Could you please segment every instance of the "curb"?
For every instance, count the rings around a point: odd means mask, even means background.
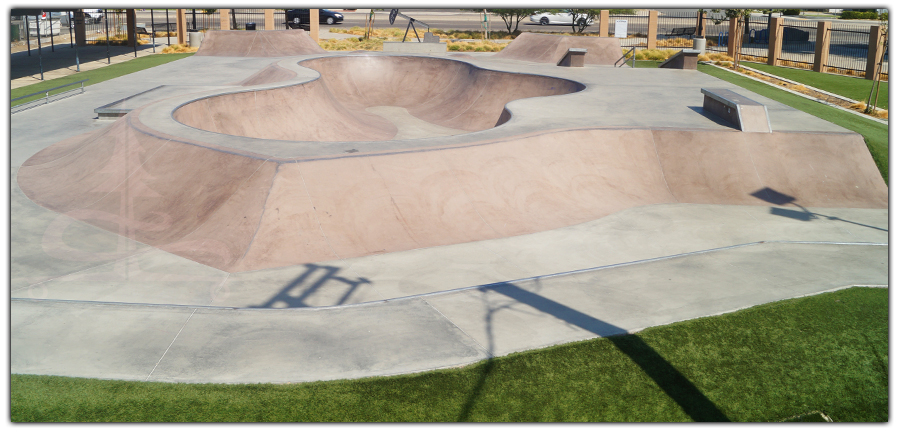
[[[777,85],[769,83],[759,79],[734,71],[724,68],[708,62],[699,62],[702,64],[724,70],[729,72],[764,84],[821,104],[871,120],[883,124],[888,125],[889,121],[885,119],[876,118],[851,109],[848,109],[808,95]],[[783,80],[796,85],[802,86],[811,90],[816,91],[841,99],[845,98],[811,87],[807,86],[801,83],[789,80]],[[855,100],[847,99],[848,101],[859,102]],[[764,72],[760,72],[767,76],[771,76]],[[748,70],[756,72],[753,68]],[[773,76],[771,77],[781,79]]]

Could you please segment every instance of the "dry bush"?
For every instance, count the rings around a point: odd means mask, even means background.
[[[703,62],[708,61],[733,61],[733,58],[724,53],[703,53],[698,56],[698,60]]]
[[[508,45],[508,43],[496,43],[488,41],[481,41],[479,42],[458,42],[448,43],[447,50],[457,52],[496,52],[500,51]]]
[[[118,34],[109,37],[109,45],[114,46],[129,46],[128,42],[127,35],[123,34]],[[105,46],[107,44],[106,40],[106,36],[98,36],[95,41],[89,42],[93,45],[101,45]],[[149,39],[139,37],[137,42],[140,45],[151,43]]]
[[[635,59],[640,60],[646,60],[663,61],[667,59],[673,55],[678,52],[678,50],[666,49],[643,49],[635,51],[635,55],[636,53]],[[630,50],[622,49],[623,55],[627,53]]]
[[[162,50],[162,54],[186,53],[195,53],[198,49],[198,47],[191,47],[187,45],[178,44],[174,44],[168,46]]]
[[[662,40],[656,40],[656,47],[685,47],[692,48],[693,44],[693,40],[679,37],[679,38],[668,39]]]
[[[368,51],[382,51],[384,39],[361,39],[350,38],[348,39],[330,39],[326,41],[320,41],[319,44],[323,49],[330,51],[357,51],[361,50]]]

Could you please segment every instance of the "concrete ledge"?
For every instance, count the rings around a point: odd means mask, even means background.
[[[587,50],[583,48],[569,48],[563,57],[559,61],[556,66],[577,67],[584,67],[584,63],[585,57]]]
[[[698,56],[701,54],[701,50],[686,49],[678,52],[659,65],[659,68],[694,70],[697,69]]]
[[[410,53],[423,54],[446,53],[447,49],[447,43],[408,42],[384,42],[383,47],[383,52]]]
[[[728,89],[709,89],[701,88],[701,92],[705,95],[704,99],[703,108],[708,111],[727,120],[744,132],[753,132],[768,133],[772,132],[766,106],[734,92]]]

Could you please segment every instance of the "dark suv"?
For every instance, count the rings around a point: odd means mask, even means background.
[[[293,28],[298,28],[302,25],[308,25],[310,21],[310,9],[293,9],[291,10],[286,10],[285,15],[288,27]],[[325,9],[319,9],[319,23],[324,24],[331,25],[342,22],[344,18],[342,14]]]

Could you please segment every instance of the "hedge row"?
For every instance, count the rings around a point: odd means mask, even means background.
[[[848,11],[843,11],[840,16],[840,19],[860,19],[879,20],[878,13],[874,12]],[[883,14],[886,21],[888,15],[887,13]]]

